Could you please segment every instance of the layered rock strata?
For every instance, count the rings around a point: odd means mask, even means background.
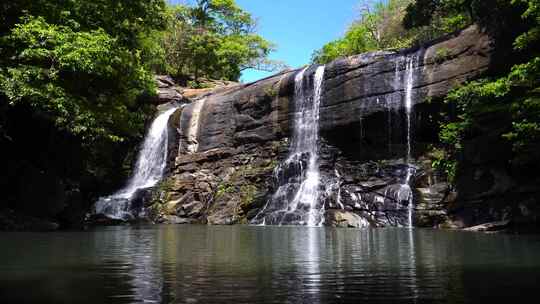
[[[414,81],[411,92],[413,101],[412,166],[416,168],[412,183],[415,225],[435,227],[453,224],[449,211],[457,196],[443,176],[432,170],[428,146],[436,143],[440,112],[444,105],[438,100],[456,85],[478,77],[489,69],[492,52],[491,40],[474,25],[460,32],[422,47],[394,52],[378,52],[359,55],[335,61],[326,66],[320,110],[320,146],[321,195],[326,211],[325,225],[359,227],[368,226],[404,226],[404,210],[409,207],[399,191],[407,170],[406,156],[407,150],[404,104],[406,63],[412,57]],[[149,208],[152,218],[157,222],[226,224],[247,223],[260,211],[276,188],[275,167],[287,156],[294,119],[294,80],[299,70],[286,71],[254,83],[230,85],[194,97],[192,102],[181,109],[172,124],[177,132],[177,146],[171,159],[168,178],[160,184],[160,193]],[[304,77],[313,77],[317,66],[307,68]],[[173,93],[173,97],[162,96],[161,101],[171,101],[181,98]]]

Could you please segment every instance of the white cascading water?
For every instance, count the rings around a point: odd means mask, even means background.
[[[411,158],[411,117],[413,104],[412,99],[412,94],[414,77],[413,73],[414,73],[414,58],[407,58],[406,72],[405,87],[405,104],[407,120],[407,162],[409,162]]]
[[[100,198],[95,204],[94,213],[104,215],[112,219],[125,220],[129,220],[134,218],[131,202],[134,196],[138,190],[150,188],[156,185],[161,179],[164,173],[166,165],[168,152],[168,123],[170,116],[178,109],[172,108],[158,115],[152,123],[150,129],[146,135],[141,149],[138,155],[137,161],[132,175],[125,187],[110,196]]]
[[[414,65],[415,61],[413,57],[406,59],[406,66],[404,84],[405,102],[407,133],[407,150],[406,161],[408,165],[405,180],[400,191],[400,197],[402,196],[401,191],[405,195],[404,199],[408,202],[408,227],[413,228],[413,213],[414,209],[413,202],[413,194],[410,185],[411,179],[414,173],[414,169],[411,165],[412,155],[412,116],[413,106],[412,93],[414,82]]]
[[[321,66],[316,69],[313,81],[313,92],[306,92],[304,75],[307,68],[298,73],[295,78],[295,95],[294,100],[296,108],[294,122],[294,128],[290,153],[287,159],[277,167],[274,173],[275,178],[278,182],[278,188],[263,210],[251,221],[255,224],[269,224],[273,225],[292,224],[298,224],[312,226],[321,226],[324,221],[324,208],[319,200],[320,175],[318,161],[319,123],[319,110],[321,99],[325,67]]]
[[[309,209],[308,226],[316,226],[321,225],[324,219],[324,205],[318,209],[320,176],[319,170],[318,159],[319,125],[320,106],[325,68],[324,66],[318,67],[314,76],[314,92],[313,101],[308,105],[305,97],[302,103],[302,114],[296,125],[299,125],[297,137],[297,151],[303,153],[308,152],[310,156],[305,179],[302,183],[298,192],[293,202],[294,207],[299,204],[310,205]]]

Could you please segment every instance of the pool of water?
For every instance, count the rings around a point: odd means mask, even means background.
[[[536,297],[540,288],[540,237],[400,229],[340,229],[322,228],[233,226],[221,227],[189,226],[164,226],[110,227],[81,232],[36,233],[0,233],[0,303],[388,303],[467,303],[517,301]]]

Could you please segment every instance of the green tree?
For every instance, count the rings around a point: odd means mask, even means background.
[[[273,61],[268,59],[269,54],[274,50],[274,45],[255,33],[256,23],[250,14],[239,8],[233,0],[200,0],[193,6],[175,6],[169,14],[169,29],[165,34],[163,45],[166,55],[166,66],[164,70],[180,78],[193,78],[197,80],[201,77],[216,79],[238,80],[243,70],[250,68],[271,71],[275,71],[285,67],[279,62]]]
[[[405,9],[412,0],[390,0],[388,1],[380,1],[373,4],[366,2],[361,6],[361,17],[351,25],[343,37],[325,45],[319,50],[315,51],[312,57],[312,61],[320,64],[327,63],[338,58],[357,54],[370,51],[401,48],[410,46],[412,38],[408,34],[402,25],[402,19],[405,13]]]
[[[509,46],[499,44],[509,41],[514,53],[509,57],[510,68],[503,69],[507,64],[497,71],[498,76],[474,81],[456,89],[447,96],[446,101],[456,109],[456,115],[441,125],[440,139],[448,152],[439,164],[457,163],[460,158],[464,141],[490,129],[499,130],[500,134],[514,150],[512,164],[532,168],[536,168],[540,157],[540,58],[538,54],[540,50],[540,7],[536,0],[519,0],[497,1],[499,5],[490,7],[490,1],[474,0],[472,4],[475,20],[488,28],[497,41],[499,51]],[[491,125],[486,121],[485,117],[498,117],[496,126]],[[490,27],[494,24],[514,24],[510,31],[507,27],[496,26]],[[521,20],[516,22],[515,15],[520,16]]]
[[[3,153],[8,153],[10,157],[3,165],[7,172],[44,172],[55,178],[69,191],[85,188],[83,195],[88,198],[101,186],[121,175],[122,164],[141,137],[144,130],[144,125],[152,113],[147,98],[155,94],[155,85],[151,68],[160,62],[150,61],[162,52],[158,43],[166,24],[166,4],[164,0],[19,0],[15,1],[3,1],[0,5],[0,119],[0,141]],[[10,189],[8,196],[12,194],[17,205],[17,179],[0,178],[1,188]],[[27,127],[37,126],[33,133],[37,138],[28,138],[20,128],[21,124]],[[38,141],[42,144],[32,153],[27,153],[29,142]]]
[[[411,29],[426,26],[430,27],[453,26],[459,20],[458,25],[461,25],[465,20],[470,21],[474,17],[473,8],[473,0],[416,0],[408,5],[406,9],[406,14],[403,23],[406,29]]]
[[[165,19],[162,15],[165,7],[164,1],[52,1],[22,1],[7,8],[11,12],[19,12],[19,20],[4,16],[12,26],[1,38],[0,94],[4,95],[9,105],[26,104],[39,111],[47,113],[58,126],[82,138],[85,144],[91,145],[94,140],[103,139],[119,141],[125,137],[140,133],[144,118],[137,101],[138,96],[153,94],[154,86],[149,67],[144,60],[143,54],[152,52],[144,49],[144,39],[154,31],[163,28]]]

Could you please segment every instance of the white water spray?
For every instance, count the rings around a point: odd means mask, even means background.
[[[324,77],[325,68],[321,65],[316,71],[314,78],[314,94],[312,103],[306,102],[305,96],[301,106],[301,114],[297,122],[297,137],[295,150],[299,153],[309,153],[309,159],[308,166],[304,181],[302,182],[299,190],[291,204],[297,209],[299,204],[309,207],[307,226],[317,226],[322,224],[323,219],[324,207],[318,208],[320,177],[318,161],[319,119],[319,110],[321,98],[322,84]]]
[[[318,159],[319,125],[319,109],[321,100],[325,66],[319,66],[316,71],[313,80],[313,92],[307,92],[304,86],[305,82],[304,76],[307,69],[302,70],[295,77],[295,95],[294,99],[296,108],[294,122],[294,127],[291,147],[291,151],[288,157],[281,165],[277,167],[274,176],[279,183],[278,188],[263,210],[255,218],[253,223],[276,224],[301,224],[311,226],[321,226],[324,221],[324,207],[319,201],[320,177]],[[294,190],[292,198],[288,195]],[[295,186],[299,180],[299,186]]]
[[[157,116],[153,122],[145,138],[136,163],[132,176],[125,187],[110,196],[100,198],[95,205],[95,214],[103,214],[112,219],[127,220],[133,218],[131,202],[137,190],[150,188],[156,185],[161,179],[164,173],[167,161],[168,149],[168,123],[170,116],[178,109],[172,108]]]
[[[414,209],[413,204],[413,194],[410,185],[411,180],[414,170],[411,166],[412,155],[412,136],[411,132],[412,126],[412,117],[413,105],[412,94],[414,82],[414,58],[407,58],[406,63],[405,87],[404,85],[405,92],[405,107],[406,111],[407,133],[407,152],[406,161],[408,166],[407,169],[405,181],[402,186],[407,196],[408,206],[408,227],[411,228],[413,227],[413,213]]]

